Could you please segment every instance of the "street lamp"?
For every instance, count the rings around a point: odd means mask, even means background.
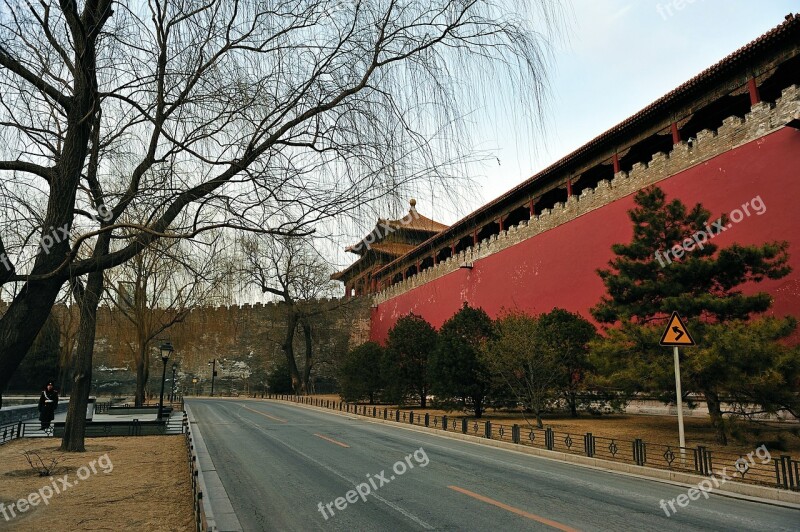
[[[172,382],[170,398],[170,402],[174,402],[176,398],[176,375],[177,363],[173,363],[172,366]]]
[[[171,354],[174,350],[170,342],[163,342],[160,347],[161,358],[163,363],[162,380],[159,405],[157,419],[159,422],[162,418],[163,404],[165,380],[166,368],[167,363],[169,358]]]
[[[211,392],[211,397],[213,397],[214,393],[214,386],[215,378],[217,374],[216,369],[216,363],[217,363],[216,359],[212,359],[212,361],[208,363],[212,368]]]

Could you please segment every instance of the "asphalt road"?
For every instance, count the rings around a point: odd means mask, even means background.
[[[687,488],[606,472],[370,422],[351,416],[340,416],[282,403],[246,400],[195,400],[189,404],[243,530],[640,530],[677,531],[698,530],[800,530],[800,511],[714,495],[691,502],[668,517],[659,504],[687,493]]]

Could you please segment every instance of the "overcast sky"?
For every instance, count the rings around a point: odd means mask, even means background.
[[[562,43],[556,43],[550,75],[550,93],[542,138],[532,140],[513,116],[499,116],[496,122],[487,126],[480,136],[483,148],[491,151],[498,159],[472,171],[480,193],[464,199],[461,205],[453,205],[445,198],[436,206],[426,197],[418,197],[418,211],[449,225],[498,196],[620,122],[687,80],[780,23],[789,12],[800,12],[800,1],[766,0],[659,0],[573,0],[567,9],[567,22]]]

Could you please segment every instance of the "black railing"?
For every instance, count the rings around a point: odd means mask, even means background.
[[[203,479],[194,445],[193,437],[186,413],[184,413],[183,419],[187,450],[187,456],[190,468],[193,499],[193,510],[195,527],[195,532],[207,532],[214,529],[209,525],[205,509],[204,498],[203,500],[205,485]]]
[[[144,421],[136,419],[128,421],[94,421],[86,423],[85,437],[139,436],[160,435],[178,435],[184,433],[185,425],[182,418],[172,417],[163,421],[149,420]],[[63,437],[65,422],[54,422],[49,429],[42,430],[39,422],[20,422],[0,426],[0,445],[4,444],[13,440],[25,437],[39,437],[43,438],[56,437]]]
[[[666,470],[698,474],[707,477],[716,477],[719,482],[734,481],[800,491],[800,460],[794,460],[790,455],[782,455],[776,458],[756,450],[746,454],[710,449],[705,446],[683,447],[646,442],[639,438],[632,440],[601,437],[589,432],[584,434],[553,431],[552,428],[538,428],[516,424],[510,425],[489,421],[433,415],[391,408],[362,405],[304,396],[280,395],[266,395],[268,399],[282,400],[413,425],[428,427],[552,451]]]
[[[5,424],[0,426],[0,445],[4,444],[15,439],[23,437],[25,424],[22,420],[17,422]]]

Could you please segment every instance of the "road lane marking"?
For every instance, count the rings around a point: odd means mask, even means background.
[[[253,412],[261,415],[278,422],[286,423],[288,421],[287,420],[274,416],[268,414],[248,407],[242,404],[241,406],[246,409]]]
[[[318,433],[314,433],[313,435],[322,439],[330,442],[345,448],[349,448],[350,446],[346,444],[333,439],[325,436]]]
[[[489,498],[459,487],[450,485],[448,488],[474,498],[481,501],[495,506],[510,512],[560,530],[567,532],[576,532],[578,530],[552,520],[536,515]]]
[[[325,469],[346,481],[354,487],[361,481],[355,480],[347,476],[330,466],[299,450],[294,446],[280,439],[273,433],[268,432],[262,427],[234,412],[234,415],[243,422],[251,426],[255,429],[264,434],[264,436],[282,445],[291,451],[301,456]],[[416,523],[422,528],[426,530],[435,530],[435,528],[415,515],[396,504],[374,493],[369,495]]]

